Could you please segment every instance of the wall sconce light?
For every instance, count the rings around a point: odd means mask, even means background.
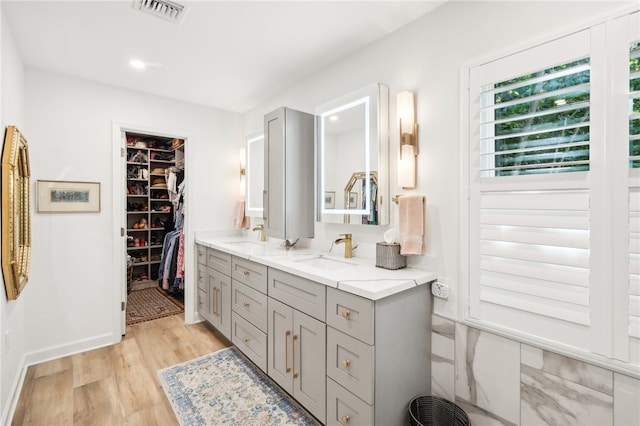
[[[246,171],[246,152],[245,148],[241,148],[240,151],[239,157],[240,163],[240,193],[243,197],[245,195],[245,191]]]
[[[408,91],[404,91],[397,94],[397,113],[399,122],[400,142],[400,160],[398,166],[398,177],[399,185],[405,189],[412,189],[416,187],[416,157],[418,154],[417,123],[415,121],[415,115],[414,94]]]

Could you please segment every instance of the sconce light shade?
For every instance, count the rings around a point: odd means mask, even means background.
[[[404,91],[397,94],[397,112],[400,125],[400,131],[402,135],[407,133],[412,134],[415,121],[414,94],[408,91]]]
[[[397,93],[397,112],[399,124],[400,142],[400,160],[398,164],[398,175],[399,185],[406,189],[412,189],[416,187],[416,157],[418,153],[417,130],[417,124],[415,121],[415,114],[414,93],[407,91]]]

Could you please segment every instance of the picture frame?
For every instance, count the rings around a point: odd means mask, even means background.
[[[100,182],[64,181],[37,180],[37,213],[99,213],[101,208],[100,197]]]
[[[335,192],[331,191],[325,191],[324,200],[324,208],[327,209],[334,209],[335,207]]]
[[[350,209],[354,209],[358,208],[358,193],[356,192],[349,192],[348,203],[348,208]]]

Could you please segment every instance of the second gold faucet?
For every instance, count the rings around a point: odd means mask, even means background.
[[[347,233],[345,234],[339,234],[344,238],[340,238],[336,240],[335,239],[335,244],[339,244],[344,243],[345,245],[344,257],[347,258],[352,258],[352,235],[351,233]]]
[[[259,224],[261,225],[258,225],[251,230],[255,231],[259,231],[260,233],[260,241],[264,242],[267,241],[266,234],[265,236],[264,224]]]

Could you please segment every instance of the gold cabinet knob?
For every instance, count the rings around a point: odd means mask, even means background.
[[[342,419],[342,424],[346,424],[349,423],[350,417],[351,416],[346,415],[344,416],[342,416],[341,421]]]
[[[250,340],[249,337],[244,337],[243,340],[244,343],[246,343]]]
[[[247,270],[244,270],[243,273],[246,277],[247,276],[251,273]]]
[[[245,301],[243,304],[244,307],[249,307],[250,305],[250,303]]]
[[[350,365],[350,361],[349,359],[346,359],[342,360],[342,365],[346,368],[348,368]]]
[[[350,316],[350,311],[348,310],[343,310],[341,314],[344,318],[349,318]]]

